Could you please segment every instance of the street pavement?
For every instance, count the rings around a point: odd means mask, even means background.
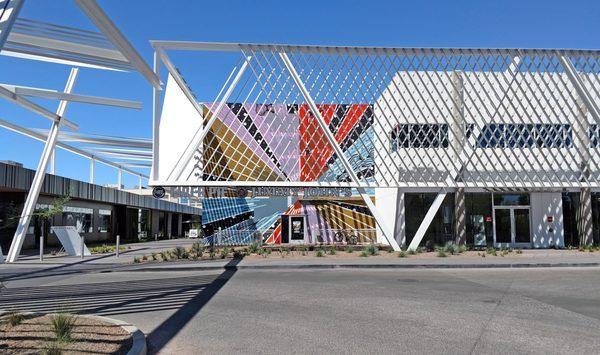
[[[9,310],[55,311],[60,310],[104,315],[136,324],[147,336],[150,353],[178,354],[212,353],[476,353],[531,353],[538,354],[597,353],[600,348],[600,268],[459,269],[417,269],[257,270],[151,271],[139,272],[99,269],[60,274],[45,269],[33,274],[4,278],[0,292],[0,309]],[[232,266],[240,261],[227,261]]]

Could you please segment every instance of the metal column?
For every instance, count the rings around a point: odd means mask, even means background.
[[[30,223],[46,172],[47,166],[57,141],[60,123],[69,101],[61,100],[56,113],[59,119],[53,122],[50,130],[29,192],[26,199],[22,213],[7,256],[7,262],[15,262],[18,258]],[[68,93],[72,91],[78,72],[78,68],[72,68],[64,91]]]

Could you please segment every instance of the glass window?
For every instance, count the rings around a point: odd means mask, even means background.
[[[98,226],[97,228],[98,232],[103,233],[109,233],[111,229],[111,210],[106,210],[100,209],[99,211]]]
[[[526,206],[530,205],[529,194],[494,194],[494,205],[499,206],[510,206],[521,205]]]
[[[391,132],[390,136],[392,151],[396,151],[399,148],[447,148],[449,143],[448,132],[448,124],[400,124]]]
[[[535,147],[542,148],[571,148],[573,143],[572,130],[571,125],[565,124],[488,124],[483,127],[481,134],[477,137],[477,147],[484,148],[502,148],[506,147],[513,148],[531,148]]]

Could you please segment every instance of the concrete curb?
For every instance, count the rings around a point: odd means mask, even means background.
[[[299,270],[312,269],[316,270],[347,269],[488,269],[497,268],[501,269],[518,268],[549,268],[572,267],[600,267],[600,262],[594,262],[592,263],[536,263],[468,264],[363,264],[303,264],[295,265],[291,264],[285,265],[267,265],[205,266],[200,265],[196,266],[159,266],[141,267],[122,269],[106,270],[102,272],[126,272],[133,271],[137,272],[176,271],[195,271],[236,270]]]
[[[82,314],[74,314],[74,316],[95,320],[101,321],[120,326],[122,328],[130,334],[132,338],[132,345],[130,349],[127,353],[127,355],[147,355],[147,349],[145,334],[135,326],[126,322],[112,318],[102,316]],[[26,312],[19,312],[20,314],[34,316],[52,315],[54,313]],[[11,312],[0,311],[0,317]]]

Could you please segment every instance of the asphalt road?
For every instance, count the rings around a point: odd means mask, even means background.
[[[231,271],[219,272],[132,272],[48,274],[37,273],[32,277],[5,281],[0,292],[0,309],[54,311],[58,309],[101,314],[133,323],[146,333],[151,353],[177,354],[210,353],[543,353],[597,353],[600,346],[600,268],[551,268],[543,269],[380,270]]]

